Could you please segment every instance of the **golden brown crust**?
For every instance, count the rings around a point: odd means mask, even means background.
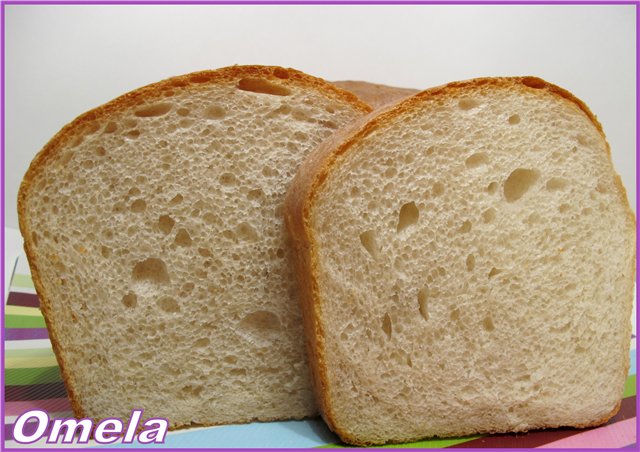
[[[316,278],[318,266],[318,252],[311,227],[312,211],[315,199],[339,157],[350,150],[352,145],[365,137],[386,121],[402,115],[427,98],[457,94],[483,86],[487,89],[493,87],[510,87],[551,93],[573,103],[584,112],[594,125],[605,142],[608,155],[611,161],[611,152],[601,125],[595,116],[584,103],[568,91],[536,77],[520,77],[481,78],[451,83],[426,90],[404,100],[373,112],[330,137],[308,156],[299,169],[288,191],[285,206],[286,223],[295,249],[296,271],[299,283],[309,358],[316,396],[321,414],[331,429],[346,442],[357,445],[371,445],[352,437],[335,423],[335,418],[328,388],[329,383],[325,364],[324,335],[320,321],[322,308]],[[620,200],[626,207],[628,218],[635,224],[635,216],[629,205],[625,190],[617,174],[616,183],[619,189]],[[612,417],[619,410],[619,404],[610,414],[592,423],[574,426],[579,428],[600,425]],[[633,284],[625,302],[629,307],[633,301]],[[549,425],[540,428],[560,427]],[[406,438],[413,441],[421,438]]]
[[[392,103],[398,102],[403,99],[418,93],[420,91],[415,89],[394,87],[380,84],[376,84],[362,81],[334,81],[333,84],[345,90],[352,92],[362,100],[376,109]]]
[[[353,94],[338,88],[328,82],[293,69],[274,66],[231,66],[215,70],[202,71],[175,77],[142,87],[121,96],[80,116],[62,128],[43,148],[32,161],[22,181],[18,195],[18,211],[19,227],[24,240],[24,249],[29,262],[34,285],[40,299],[40,304],[48,330],[53,349],[60,367],[61,375],[67,391],[74,414],[77,418],[85,418],[86,414],[75,390],[75,382],[65,365],[55,323],[51,314],[51,300],[39,274],[31,231],[27,219],[26,203],[31,191],[32,184],[42,169],[56,156],[56,151],[94,128],[97,122],[109,117],[113,113],[172,96],[181,91],[202,89],[208,85],[231,81],[241,77],[256,77],[267,78],[285,84],[295,84],[311,89],[315,89],[329,97],[350,104],[364,113],[371,112],[371,107],[363,102]]]

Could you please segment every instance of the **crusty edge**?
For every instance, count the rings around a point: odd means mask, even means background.
[[[611,151],[600,123],[585,103],[566,90],[536,77],[512,77],[480,78],[456,82],[432,88],[380,109],[353,123],[330,137],[308,156],[299,169],[288,191],[285,203],[285,220],[294,248],[295,269],[299,284],[307,348],[316,396],[321,414],[330,428],[345,442],[356,445],[373,445],[352,436],[337,425],[330,396],[325,356],[324,330],[321,322],[322,306],[316,277],[318,270],[318,251],[311,226],[315,199],[339,157],[349,151],[353,144],[365,137],[386,121],[401,115],[422,101],[433,97],[450,95],[460,90],[472,89],[482,86],[510,86],[550,92],[571,102],[581,109],[594,125],[605,142],[607,154],[611,163]],[[615,182],[618,188],[620,200],[626,207],[627,215],[635,230],[636,217],[629,205],[625,189],[619,176],[615,173]],[[595,422],[573,426],[579,428],[601,425],[617,413],[620,406],[619,402],[609,415]],[[633,284],[625,303],[629,312],[633,302]],[[635,245],[631,274],[635,275]],[[539,428],[559,427],[555,425],[544,425]],[[629,361],[627,356],[625,375],[628,371]],[[401,441],[417,440],[422,438],[408,438]],[[623,384],[619,392],[622,396]]]
[[[403,99],[418,93],[419,90],[408,88],[403,88],[384,85],[361,81],[354,81],[349,80],[345,81],[336,81],[331,83],[343,89],[352,92],[362,100],[376,109],[399,101]]]
[[[75,417],[80,418],[88,417],[75,391],[75,381],[65,365],[55,323],[51,314],[51,300],[42,281],[36,262],[34,246],[31,231],[27,220],[26,203],[33,183],[42,169],[50,162],[61,147],[90,130],[94,122],[106,118],[110,114],[150,102],[171,97],[177,92],[192,89],[202,89],[209,85],[232,80],[238,77],[260,77],[278,81],[282,83],[293,83],[317,90],[329,97],[350,104],[365,114],[373,109],[352,93],[336,87],[332,84],[294,69],[275,66],[248,65],[244,66],[237,65],[214,70],[207,70],[174,77],[133,90],[81,115],[61,129],[42,149],[32,161],[20,185],[17,204],[19,228],[24,239],[24,248],[30,267],[32,280],[40,300],[40,305],[48,331],[53,350],[60,368],[61,376],[67,391],[71,406]],[[246,423],[257,419],[248,417]],[[279,420],[269,418],[260,420],[266,421]]]

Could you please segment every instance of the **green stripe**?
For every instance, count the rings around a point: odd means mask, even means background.
[[[624,398],[636,395],[636,375],[632,375],[627,378],[627,379],[625,383],[624,388],[623,396]]]
[[[30,288],[35,289],[32,279],[30,275],[14,274],[10,285],[11,287],[24,288]]]
[[[52,366],[54,367],[36,368],[6,369],[5,372],[5,385],[25,385],[51,383],[61,381],[61,378],[58,366]]]
[[[43,317],[37,316],[10,315],[9,315],[5,315],[5,328],[45,328],[46,326],[45,322]]]
[[[470,436],[468,437],[443,439],[437,438],[410,443],[398,444],[392,444],[381,446],[377,446],[375,447],[390,448],[443,448],[466,442],[476,439],[482,436]],[[353,447],[342,443],[334,443],[318,447],[321,448],[348,448]]]
[[[24,357],[41,357],[50,356],[54,354],[52,348],[42,348],[40,349],[9,349],[5,350],[5,358]]]

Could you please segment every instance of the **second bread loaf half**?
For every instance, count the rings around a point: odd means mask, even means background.
[[[145,416],[168,418],[171,426],[204,425],[307,417],[316,413],[303,346],[301,318],[283,221],[284,194],[297,168],[309,151],[335,130],[371,110],[351,94],[321,80],[291,69],[257,66],[238,66],[177,77],[133,91],[81,116],[61,130],[36,157],[24,178],[19,195],[19,219],[30,266],[52,341],[76,417],[128,417],[132,408],[144,408]]]
[[[286,217],[295,247],[315,387],[324,419],[344,441],[354,444],[372,444],[495,432],[516,432],[547,427],[598,425],[618,411],[629,364],[630,322],[635,271],[635,220],[619,178],[614,170],[602,128],[585,104],[563,89],[533,77],[476,79],[427,90],[358,122],[324,143],[301,167],[287,197]]]

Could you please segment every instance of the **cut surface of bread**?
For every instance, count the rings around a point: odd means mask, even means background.
[[[79,117],[60,131],[35,158],[24,179],[19,195],[19,219],[32,272],[51,337],[76,416],[89,418],[128,417],[133,408],[144,408],[146,417],[168,417],[171,426],[203,425],[306,417],[317,413],[308,377],[299,308],[283,222],[284,193],[304,155],[336,129],[371,110],[352,95],[325,82],[292,69],[257,66],[236,66],[177,77],[136,90]]]
[[[635,271],[635,219],[613,166],[601,126],[583,103],[564,90],[534,77],[476,79],[431,89],[355,123],[322,144],[301,166],[287,195],[286,220],[294,243],[313,378],[322,414],[332,429],[346,442],[364,445],[493,432],[515,432],[548,427],[599,425],[614,415],[618,408],[629,364],[630,321]]]
[[[342,89],[352,92],[363,101],[375,108],[379,108],[398,101],[415,94],[420,91],[409,88],[403,88],[384,85],[361,81],[348,81],[336,81],[332,83]]]

